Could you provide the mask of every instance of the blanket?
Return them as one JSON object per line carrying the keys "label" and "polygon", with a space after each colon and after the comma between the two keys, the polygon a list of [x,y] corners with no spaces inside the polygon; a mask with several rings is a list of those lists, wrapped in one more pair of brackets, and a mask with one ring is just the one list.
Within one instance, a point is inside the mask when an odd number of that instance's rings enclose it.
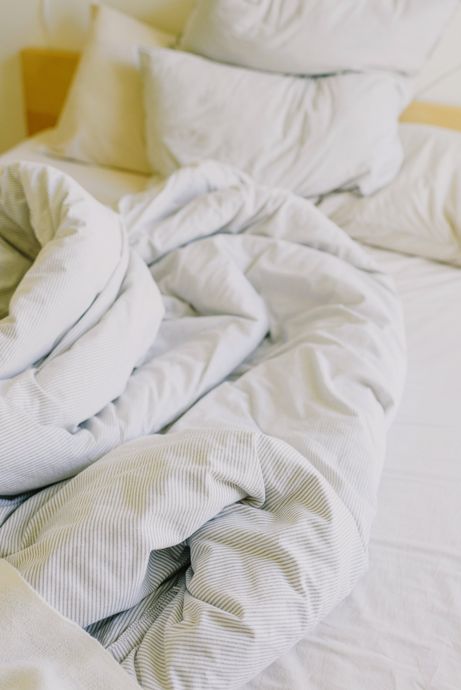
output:
{"label": "blanket", "polygon": [[[122,200],[118,215],[98,204],[73,181],[53,169],[28,163],[14,164],[1,172],[0,215],[3,314],[0,329],[0,556],[51,613],[72,625],[71,644],[77,625],[146,690],[238,689],[310,631],[346,595],[366,568],[368,540],[385,448],[386,432],[400,398],[404,374],[404,338],[399,303],[392,284],[363,250],[309,202],[288,192],[256,186],[246,175],[212,161],[179,171],[161,185]],[[59,656],[59,648],[50,644],[50,656]]]}

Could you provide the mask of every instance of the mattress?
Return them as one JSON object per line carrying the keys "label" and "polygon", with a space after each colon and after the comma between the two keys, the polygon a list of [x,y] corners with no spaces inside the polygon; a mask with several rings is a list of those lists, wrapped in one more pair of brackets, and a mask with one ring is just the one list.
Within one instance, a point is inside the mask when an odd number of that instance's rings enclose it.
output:
{"label": "mattress", "polygon": [[[461,430],[457,400],[461,384],[461,321],[454,318],[461,300],[461,273],[458,269],[395,253],[369,249],[384,269],[394,276],[404,307],[408,345],[408,371],[405,395],[389,437],[387,459],[381,481],[379,507],[372,533],[369,570],[351,595],[320,624],[314,633],[245,687],[249,690],[447,690],[458,690],[461,673],[461,639],[458,634],[461,611],[461,499],[461,464],[458,450],[461,446]],[[142,176],[47,158],[38,151],[45,139],[42,135],[21,145],[0,158],[1,163],[22,159],[46,162],[68,173],[101,201],[114,206],[122,194],[143,191],[152,181]]]}

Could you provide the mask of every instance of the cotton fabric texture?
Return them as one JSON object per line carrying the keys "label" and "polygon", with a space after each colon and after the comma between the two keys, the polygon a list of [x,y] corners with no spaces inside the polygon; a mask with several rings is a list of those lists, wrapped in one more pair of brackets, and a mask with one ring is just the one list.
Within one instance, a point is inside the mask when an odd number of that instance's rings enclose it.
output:
{"label": "cotton fabric texture", "polygon": [[353,237],[358,240],[374,246],[432,259],[461,266],[461,132],[417,124],[401,124],[400,129],[405,154],[404,163],[397,177],[387,186],[365,201],[353,194],[335,194],[322,200],[320,208]]}
{"label": "cotton fabric texture", "polygon": [[137,46],[142,45],[150,47],[174,45],[176,38],[104,5],[93,7],[93,18],[90,35],[57,126],[46,149],[53,154],[80,161],[147,174],[150,170],[146,155],[146,146],[144,136],[144,114]]}
{"label": "cotton fabric texture", "polygon": [[0,563],[0,615],[5,630],[0,647],[0,687],[4,690],[87,690],[141,690],[137,682],[126,673],[95,639],[87,633],[53,609],[25,582],[17,570],[1,558]]}
{"label": "cotton fabric texture", "polygon": [[[303,637],[349,593],[367,566],[367,547],[384,456],[386,434],[402,392],[405,354],[401,310],[392,282],[349,237],[306,200],[284,191],[259,187],[248,177],[215,161],[175,172],[164,184],[122,201],[119,215],[101,207],[64,175],[25,163],[5,168],[0,200],[7,215],[17,212],[8,226],[19,256],[29,255],[31,284],[17,283],[9,304],[18,296],[16,315],[36,315],[22,321],[22,361],[2,377],[0,395],[0,554],[49,606],[90,633],[145,690],[240,688]],[[102,266],[78,281],[78,271],[57,270],[66,245],[65,228],[74,225],[58,222],[63,212],[80,221],[70,237],[69,258],[77,254],[73,268],[100,260]],[[57,266],[51,280],[65,282],[64,301],[58,299],[40,270],[46,260]],[[43,350],[31,354],[27,328],[42,335]],[[0,361],[12,366],[8,339],[0,341]],[[157,331],[159,290],[166,313]],[[53,304],[40,300],[43,288]],[[19,649],[22,631],[13,629]],[[0,256],[12,253],[11,241]]]}
{"label": "cotton fabric texture", "polygon": [[[161,295],[144,262],[130,249],[126,232],[119,215],[96,201],[74,181],[53,168],[29,163],[17,163],[0,170],[0,258],[3,269],[0,275],[0,412],[2,433],[0,495],[13,495],[69,477],[90,464],[94,459],[121,442],[124,435],[123,424],[116,422],[115,406],[108,404],[123,394],[130,376],[154,341],[164,313]],[[105,414],[95,417],[106,404]]]}
{"label": "cotton fabric texture", "polygon": [[370,194],[386,184],[396,175],[402,161],[402,151],[398,133],[398,118],[408,99],[407,81],[395,75],[379,73],[337,75],[317,80],[277,75],[219,64],[184,52],[165,49],[141,51],[146,113],[146,138],[151,169],[167,176],[179,167],[210,159],[236,166],[264,185],[284,188],[306,197],[314,197],[336,189],[358,189],[363,194]]}
{"label": "cotton fabric texture", "polygon": [[181,41],[182,48],[215,60],[252,68],[290,74],[317,75],[349,70],[384,70],[414,74],[421,68],[452,14],[459,5],[458,0],[403,0],[399,2],[387,0],[360,1],[356,0],[199,0],[190,18]]}

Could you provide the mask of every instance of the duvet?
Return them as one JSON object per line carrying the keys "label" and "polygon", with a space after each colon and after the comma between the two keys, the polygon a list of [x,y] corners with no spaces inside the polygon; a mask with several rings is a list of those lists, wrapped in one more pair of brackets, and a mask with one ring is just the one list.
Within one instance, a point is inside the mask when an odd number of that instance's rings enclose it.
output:
{"label": "duvet", "polygon": [[0,651],[2,687],[15,687],[14,678],[33,679],[37,688],[140,687],[151,690],[238,689],[295,643],[347,595],[366,567],[368,538],[385,449],[385,434],[400,397],[404,372],[404,344],[400,308],[392,285],[360,248],[309,202],[286,192],[259,187],[243,174],[210,161],[178,172],[161,185],[121,201],[118,214],[97,203],[73,181],[52,168],[22,162],[2,169],[0,188],[0,492],[1,620],[13,621]]}

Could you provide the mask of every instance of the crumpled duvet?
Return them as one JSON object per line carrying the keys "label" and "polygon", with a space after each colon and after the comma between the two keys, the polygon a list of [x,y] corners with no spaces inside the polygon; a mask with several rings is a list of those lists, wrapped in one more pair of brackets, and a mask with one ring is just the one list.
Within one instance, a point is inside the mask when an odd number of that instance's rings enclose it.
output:
{"label": "crumpled duvet", "polygon": [[164,311],[160,294],[145,264],[129,246],[126,230],[117,214],[97,202],[77,184],[53,168],[27,163],[16,163],[2,170],[0,181],[0,331],[0,454],[1,461],[0,494],[15,494],[49,484],[73,475],[123,440],[121,426],[109,404],[122,394],[133,369],[154,341]]}
{"label": "crumpled duvet", "polygon": [[144,689],[240,688],[296,642],[348,594],[367,564],[367,545],[385,447],[386,432],[400,397],[404,373],[404,341],[400,308],[392,285],[361,249],[309,202],[286,192],[259,187],[236,170],[210,162],[178,171],[162,185],[122,201],[118,216],[96,203],[73,182],[53,169],[22,163],[3,170],[1,186],[2,265],[13,267],[10,280],[2,283],[3,319],[1,327],[0,440],[0,554],[50,607],[86,630]]}

